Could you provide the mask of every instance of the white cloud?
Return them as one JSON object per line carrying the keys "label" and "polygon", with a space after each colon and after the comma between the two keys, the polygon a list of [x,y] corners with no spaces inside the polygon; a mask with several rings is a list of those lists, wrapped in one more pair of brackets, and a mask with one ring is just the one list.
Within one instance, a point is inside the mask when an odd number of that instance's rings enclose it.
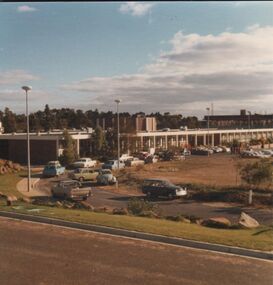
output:
{"label": "white cloud", "polygon": [[12,70],[10,71],[0,72],[0,85],[17,84],[24,82],[26,82],[39,79],[39,77],[33,75],[23,70]]}
{"label": "white cloud", "polygon": [[23,6],[18,6],[17,9],[17,11],[22,13],[25,12],[32,12],[37,11],[37,9],[33,7],[31,7],[27,5],[21,5]]}
{"label": "white cloud", "polygon": [[150,3],[132,2],[128,2],[121,4],[121,5],[119,9],[120,12],[126,14],[130,14],[134,16],[142,16],[148,13],[155,4],[154,3]]}
{"label": "white cloud", "polygon": [[124,110],[131,111],[142,110],[147,112],[156,111],[175,111],[180,110],[186,113],[203,110],[208,103],[215,102],[220,111],[225,109],[225,113],[237,113],[239,107],[253,108],[255,102],[261,104],[261,109],[267,108],[267,112],[273,112],[273,102],[273,26],[265,27],[253,26],[244,32],[238,33],[226,32],[216,35],[185,34],[181,32],[177,32],[170,41],[172,47],[170,51],[161,52],[152,64],[144,66],[141,72],[135,74],[110,77],[92,77],[63,86],[62,89],[82,92],[81,99],[86,103],[92,100],[92,104],[107,110],[113,106],[112,101],[117,96],[121,98],[123,102]]}

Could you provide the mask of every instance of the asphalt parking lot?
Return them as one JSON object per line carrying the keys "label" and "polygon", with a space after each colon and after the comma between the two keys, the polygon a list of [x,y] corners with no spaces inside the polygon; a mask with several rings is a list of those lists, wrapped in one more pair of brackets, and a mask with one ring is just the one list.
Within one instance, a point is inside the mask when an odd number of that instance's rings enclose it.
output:
{"label": "asphalt parking lot", "polygon": [[[159,214],[164,216],[173,215],[196,216],[194,217],[206,219],[212,217],[225,217],[235,223],[237,222],[242,211],[243,211],[255,218],[260,224],[269,225],[273,225],[272,213],[272,209],[259,209],[236,204],[220,203],[205,203],[182,199],[169,200],[164,198],[160,199],[148,200],[152,203],[157,206],[157,210]],[[103,189],[91,182],[86,182],[84,184],[92,187],[93,196],[89,197],[87,201],[95,207],[105,207],[110,209],[117,208],[126,208],[129,200],[133,197],[136,197],[146,199],[146,197],[141,195],[138,196],[114,193]],[[51,178],[47,179],[41,179],[37,186],[40,190],[45,192],[50,196],[50,188],[53,182],[56,181],[56,178]]]}

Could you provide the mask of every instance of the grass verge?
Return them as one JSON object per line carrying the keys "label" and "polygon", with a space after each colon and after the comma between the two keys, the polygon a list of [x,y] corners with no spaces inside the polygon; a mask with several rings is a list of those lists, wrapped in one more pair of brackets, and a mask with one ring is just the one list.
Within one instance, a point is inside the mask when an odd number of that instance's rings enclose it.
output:
{"label": "grass verge", "polygon": [[3,175],[0,175],[0,191],[4,194],[8,196],[9,195],[14,195],[17,197],[23,197],[24,195],[18,191],[16,189],[16,184],[23,178],[19,175],[23,175],[26,173],[24,172],[18,172],[20,173],[13,174],[11,173]]}
{"label": "grass verge", "polygon": [[273,251],[273,227],[264,227],[264,226],[254,229],[249,230],[243,229],[216,229],[203,227],[195,224],[191,224],[180,222],[176,222],[159,219],[144,218],[131,216],[122,216],[103,213],[97,213],[84,210],[75,210],[52,207],[39,206],[18,202],[12,207],[6,206],[4,200],[0,200],[0,210],[36,215],[47,217],[51,217],[64,220],[89,224],[93,224],[107,226],[117,228],[137,231],[173,237],[177,237],[199,241],[239,247],[265,251]]}

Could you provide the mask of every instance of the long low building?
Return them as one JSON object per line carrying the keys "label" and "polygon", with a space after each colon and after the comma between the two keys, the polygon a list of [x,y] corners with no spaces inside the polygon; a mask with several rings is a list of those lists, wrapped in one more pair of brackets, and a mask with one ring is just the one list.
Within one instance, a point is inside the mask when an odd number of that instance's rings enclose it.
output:
{"label": "long low building", "polygon": [[[210,145],[212,146],[219,145],[236,140],[247,143],[253,139],[269,138],[273,139],[273,128],[267,128],[265,129],[229,129],[229,130],[211,129],[174,130],[146,132],[138,132],[135,134],[130,136],[130,144],[134,150],[140,150],[144,148],[160,148],[167,149],[172,146],[179,147],[206,145]],[[125,133],[123,136],[124,138],[122,142],[124,146],[126,143]]]}
{"label": "long low building", "polygon": [[[122,152],[133,151],[139,151],[151,148],[160,149],[167,149],[171,147],[183,147],[203,145],[219,145],[236,140],[240,142],[248,142],[252,139],[270,138],[273,139],[273,128],[267,128],[265,129],[241,129],[225,130],[215,129],[171,130],[143,131],[139,131],[134,134],[121,134],[121,148]],[[51,160],[56,160],[63,153],[64,144],[63,131],[56,132],[30,133],[31,164],[43,164]],[[21,163],[26,163],[27,159],[27,152],[26,133],[14,133],[12,134],[0,134],[0,158],[10,160]],[[92,143],[92,132],[75,130],[77,131],[68,131],[76,142],[76,153],[81,156],[89,155]]]}
{"label": "long low building", "polygon": [[[63,131],[57,132],[52,132],[30,133],[30,137],[31,161],[32,164],[44,164],[51,160],[57,160],[62,153],[64,148],[64,142]],[[21,163],[26,163],[27,159],[27,133],[14,133],[12,134],[0,134],[0,158],[10,160]],[[91,133],[84,131],[70,131],[69,133],[76,142],[76,151],[78,155],[84,155],[90,152],[90,143]]]}

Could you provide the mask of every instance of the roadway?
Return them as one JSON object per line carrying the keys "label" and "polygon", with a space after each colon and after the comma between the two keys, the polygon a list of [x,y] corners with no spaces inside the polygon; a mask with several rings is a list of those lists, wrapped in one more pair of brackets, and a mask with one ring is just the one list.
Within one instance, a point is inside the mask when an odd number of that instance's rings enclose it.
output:
{"label": "roadway", "polygon": [[34,284],[47,285],[67,285],[104,284],[119,285],[136,284],[189,285],[201,285],[205,284],[214,285],[236,284],[243,285],[268,285],[273,283],[272,269],[273,271],[273,262],[200,250],[167,245],[163,244],[83,231],[69,229],[53,226],[0,218],[0,250],[1,254],[0,263],[0,284],[11,285],[30,285]]}

